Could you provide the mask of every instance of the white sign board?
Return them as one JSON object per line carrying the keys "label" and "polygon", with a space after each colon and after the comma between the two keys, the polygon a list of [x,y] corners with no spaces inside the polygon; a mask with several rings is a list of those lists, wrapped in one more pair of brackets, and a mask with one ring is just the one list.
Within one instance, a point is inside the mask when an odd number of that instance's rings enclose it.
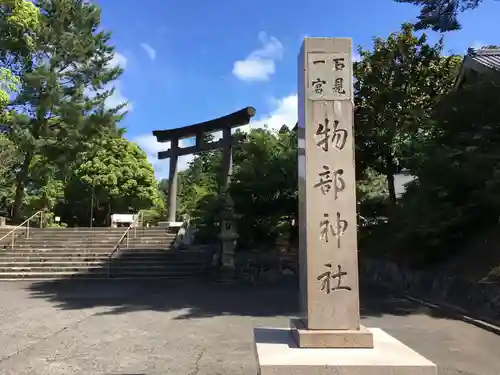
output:
{"label": "white sign board", "polygon": [[113,214],[112,216],[111,214],[111,219],[112,223],[132,223],[134,220],[136,215],[130,214]]}

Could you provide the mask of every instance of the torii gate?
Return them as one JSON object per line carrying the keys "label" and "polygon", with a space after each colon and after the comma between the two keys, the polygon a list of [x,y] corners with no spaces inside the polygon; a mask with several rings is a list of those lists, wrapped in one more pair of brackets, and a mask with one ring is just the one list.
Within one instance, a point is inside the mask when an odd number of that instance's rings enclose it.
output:
{"label": "torii gate", "polygon": [[[226,192],[229,185],[232,172],[232,147],[235,143],[235,139],[231,133],[231,129],[249,124],[250,120],[255,114],[255,108],[251,107],[247,107],[230,114],[204,122],[183,127],[166,130],[156,130],[152,132],[158,142],[170,142],[171,146],[169,150],[158,152],[158,159],[170,158],[170,162],[168,186],[168,201],[167,205],[168,213],[168,222],[172,223],[176,222],[177,182],[177,161],[179,156],[218,149],[223,149],[223,191]],[[223,137],[218,141],[208,143],[204,142],[203,133],[212,133],[218,131],[222,131]],[[179,148],[179,140],[192,137],[196,136],[196,143],[194,146]]]}

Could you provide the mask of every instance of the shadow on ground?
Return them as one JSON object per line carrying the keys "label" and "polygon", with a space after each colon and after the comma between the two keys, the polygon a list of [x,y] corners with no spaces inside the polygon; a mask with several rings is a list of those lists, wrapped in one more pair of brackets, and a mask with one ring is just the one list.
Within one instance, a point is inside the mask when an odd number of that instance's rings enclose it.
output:
{"label": "shadow on ground", "polygon": [[[178,319],[186,319],[230,315],[260,317],[286,315],[297,315],[299,310],[297,280],[293,277],[285,277],[273,283],[261,283],[253,284],[245,282],[239,282],[231,284],[220,284],[202,280],[154,280],[75,280],[67,279],[32,283],[27,287],[32,297],[46,299],[60,309],[82,309],[98,307],[107,307],[107,311],[101,315],[119,314],[135,311],[149,310],[154,311],[179,311]],[[363,317],[376,317],[386,315],[426,314],[438,318],[450,318],[442,312],[428,308],[387,291],[383,286],[362,283],[361,294],[361,313]]]}

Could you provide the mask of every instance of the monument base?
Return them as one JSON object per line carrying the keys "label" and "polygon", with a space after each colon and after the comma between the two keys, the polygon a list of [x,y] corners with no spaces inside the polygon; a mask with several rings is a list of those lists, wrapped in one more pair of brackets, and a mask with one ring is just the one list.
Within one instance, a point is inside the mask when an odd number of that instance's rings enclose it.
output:
{"label": "monument base", "polygon": [[291,319],[290,323],[292,335],[298,347],[303,348],[374,348],[373,333],[362,325],[359,330],[311,330],[307,328],[307,319]]}
{"label": "monument base", "polygon": [[437,375],[437,366],[385,332],[377,328],[366,328],[373,334],[374,347],[370,349],[328,348],[298,348],[292,336],[292,330],[284,328],[255,328],[254,333],[255,346],[259,375],[344,375],[385,375],[389,374],[400,375]]}

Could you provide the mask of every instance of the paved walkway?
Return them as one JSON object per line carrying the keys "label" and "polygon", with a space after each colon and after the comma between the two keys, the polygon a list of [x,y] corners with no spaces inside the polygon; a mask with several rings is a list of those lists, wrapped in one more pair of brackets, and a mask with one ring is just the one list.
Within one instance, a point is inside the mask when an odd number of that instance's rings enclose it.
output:
{"label": "paved walkway", "polygon": [[[127,282],[66,282],[55,283],[0,283],[0,375],[54,375],[58,374],[91,375],[165,374],[186,375],[255,375],[256,371],[252,349],[252,328],[256,326],[287,326],[289,317],[297,311],[297,293],[294,285],[264,286],[236,285],[229,286],[174,282],[137,283]],[[364,325],[381,327],[439,365],[439,374],[462,375],[467,374],[500,375],[500,337],[463,322],[439,316],[429,309],[395,297],[373,286],[362,291]]]}

